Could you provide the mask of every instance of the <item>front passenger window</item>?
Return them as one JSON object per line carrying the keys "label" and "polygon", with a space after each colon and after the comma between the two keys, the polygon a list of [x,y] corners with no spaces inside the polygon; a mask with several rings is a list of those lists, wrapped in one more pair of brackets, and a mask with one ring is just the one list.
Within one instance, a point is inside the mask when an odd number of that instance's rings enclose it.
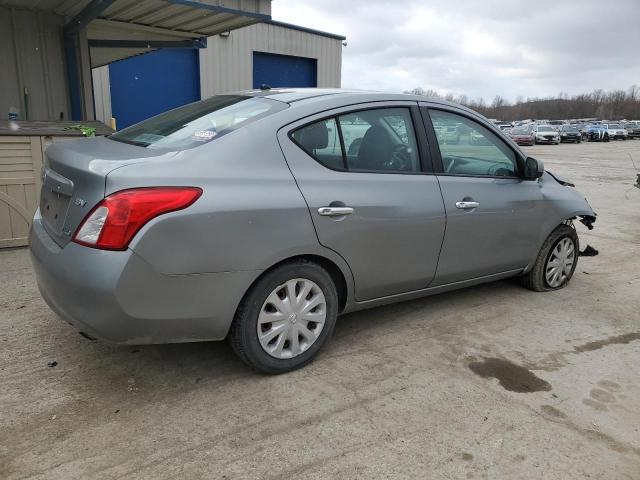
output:
{"label": "front passenger window", "polygon": [[516,153],[510,148],[495,134],[480,124],[463,116],[438,110],[428,110],[430,115],[440,150],[445,174],[474,176],[509,177],[514,177],[518,176]]}

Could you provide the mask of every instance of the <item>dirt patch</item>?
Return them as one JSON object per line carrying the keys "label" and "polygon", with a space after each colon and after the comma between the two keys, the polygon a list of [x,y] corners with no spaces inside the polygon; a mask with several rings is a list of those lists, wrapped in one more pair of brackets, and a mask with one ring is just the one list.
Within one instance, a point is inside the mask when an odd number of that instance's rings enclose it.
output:
{"label": "dirt patch", "polygon": [[553,417],[558,418],[566,418],[567,416],[566,414],[555,407],[554,407],[550,405],[542,405],[541,408],[542,412]]}
{"label": "dirt patch", "polygon": [[615,402],[615,396],[609,392],[605,390],[595,388],[590,391],[590,397],[595,400],[604,403]]}
{"label": "dirt patch", "polygon": [[631,341],[640,340],[640,332],[633,332],[635,333],[630,333],[616,336],[612,336],[605,339],[591,342],[578,346],[574,347],[574,351],[579,353],[588,352],[601,349],[606,346],[616,344],[629,344]]}
{"label": "dirt patch", "polygon": [[538,377],[532,372],[526,368],[505,359],[484,357],[483,361],[470,363],[469,368],[478,375],[484,378],[496,378],[499,382],[501,386],[507,390],[520,393],[529,393],[539,391],[548,391],[552,390],[552,386],[544,380]]}
{"label": "dirt patch", "polygon": [[465,452],[463,453],[462,454],[462,459],[465,461],[472,461],[474,457],[473,456],[471,453]]}

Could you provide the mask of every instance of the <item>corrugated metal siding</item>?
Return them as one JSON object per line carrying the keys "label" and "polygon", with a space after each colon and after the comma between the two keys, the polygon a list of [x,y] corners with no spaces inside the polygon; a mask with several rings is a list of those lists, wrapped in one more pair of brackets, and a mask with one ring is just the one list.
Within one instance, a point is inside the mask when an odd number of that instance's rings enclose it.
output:
{"label": "corrugated metal siding", "polygon": [[107,66],[92,69],[95,113],[96,119],[110,126],[110,121],[112,117],[111,98],[110,91],[109,66]]}
{"label": "corrugated metal siding", "polygon": [[20,118],[25,120],[24,88],[28,88],[29,98],[29,120],[57,120],[62,112],[65,119],[69,119],[68,100],[65,78],[62,33],[63,18],[53,14],[0,7],[0,58],[2,62],[0,70],[0,118],[7,118],[9,108],[13,106],[20,110]]}
{"label": "corrugated metal siding", "polygon": [[261,23],[233,31],[226,37],[215,36],[209,38],[207,48],[200,51],[201,94],[203,99],[218,94],[232,91],[252,89],[253,64],[253,51],[299,56],[318,59],[318,88],[335,88],[341,86],[342,41],[338,39],[330,38],[275,25]]}

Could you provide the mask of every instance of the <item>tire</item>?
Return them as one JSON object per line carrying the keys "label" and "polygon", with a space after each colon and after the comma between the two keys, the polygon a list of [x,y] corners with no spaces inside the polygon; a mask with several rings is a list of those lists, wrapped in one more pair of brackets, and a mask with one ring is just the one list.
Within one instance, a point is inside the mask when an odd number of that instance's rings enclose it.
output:
{"label": "tire", "polygon": [[[255,283],[246,294],[237,310],[228,337],[234,351],[245,364],[260,372],[270,374],[281,374],[297,369],[309,363],[332,334],[335,326],[338,310],[338,297],[336,287],[327,271],[311,261],[301,259],[286,263],[268,272]],[[282,308],[283,312],[267,299],[272,295],[288,295],[290,285],[294,285],[295,295],[309,284],[303,282],[308,282],[314,285],[306,298],[313,300],[319,297],[320,291],[325,299],[323,308],[314,312],[319,307],[313,307],[307,315],[325,314],[324,323],[305,320],[304,314]],[[275,335],[269,344],[264,347],[259,339],[258,328],[264,329],[266,339],[278,328],[273,324],[282,325],[281,333]],[[259,323],[261,314],[267,315],[278,315],[279,321]],[[313,333],[320,327],[319,333],[311,340],[304,337],[301,327],[306,327],[306,332]],[[296,338],[295,345],[299,345],[299,350],[294,349],[294,340],[289,340],[289,336]],[[270,348],[273,353],[268,353],[266,348]],[[281,306],[289,305],[282,302]]]}
{"label": "tire", "polygon": [[[531,290],[539,292],[557,290],[566,286],[571,279],[576,268],[579,255],[579,240],[575,229],[567,225],[561,224],[547,237],[540,250],[533,266],[529,272],[520,277],[523,286]],[[546,276],[547,264],[555,259],[555,250],[558,245],[567,239],[573,246],[573,260],[568,273],[564,270],[560,275],[560,282],[556,284],[548,281]]]}

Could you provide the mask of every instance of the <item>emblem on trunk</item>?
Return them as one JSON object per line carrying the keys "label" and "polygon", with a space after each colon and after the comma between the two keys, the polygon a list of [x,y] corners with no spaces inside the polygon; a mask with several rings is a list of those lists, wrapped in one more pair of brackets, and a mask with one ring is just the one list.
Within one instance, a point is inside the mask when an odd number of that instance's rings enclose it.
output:
{"label": "emblem on trunk", "polygon": [[80,198],[76,198],[74,201],[74,203],[76,206],[83,207],[86,205],[86,201]]}

